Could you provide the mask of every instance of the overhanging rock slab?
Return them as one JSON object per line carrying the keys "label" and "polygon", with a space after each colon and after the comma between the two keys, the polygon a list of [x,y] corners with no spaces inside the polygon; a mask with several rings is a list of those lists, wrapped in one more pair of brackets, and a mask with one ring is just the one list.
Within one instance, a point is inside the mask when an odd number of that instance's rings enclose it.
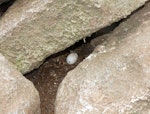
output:
{"label": "overhanging rock slab", "polygon": [[39,66],[45,58],[52,54],[62,50],[68,47],[76,42],[81,39],[89,35],[103,27],[104,27],[123,18],[124,18],[139,7],[143,5],[147,0],[74,0],[76,1],[70,0],[43,0],[45,1],[37,0],[17,0],[15,3],[6,13],[0,20],[0,52],[9,60],[14,63],[17,67],[22,73],[26,73]]}

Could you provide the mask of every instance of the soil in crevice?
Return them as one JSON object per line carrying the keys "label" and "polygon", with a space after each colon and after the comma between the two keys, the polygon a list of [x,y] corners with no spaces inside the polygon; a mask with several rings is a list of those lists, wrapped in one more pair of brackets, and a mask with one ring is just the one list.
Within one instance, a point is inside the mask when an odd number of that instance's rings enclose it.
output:
{"label": "soil in crevice", "polygon": [[[41,103],[41,108],[42,114],[54,114],[54,104],[57,91],[59,85],[67,73],[69,71],[76,67],[80,62],[92,52],[94,48],[88,43],[86,44],[80,44],[80,42],[75,45],[71,47],[66,50],[53,55],[46,59],[44,63],[37,69],[25,75],[27,79],[28,79],[33,82],[37,90],[39,91]],[[71,51],[77,52],[79,57],[76,63],[72,65],[67,64],[66,59],[67,56],[70,52]],[[80,47],[75,47],[78,46]]]}

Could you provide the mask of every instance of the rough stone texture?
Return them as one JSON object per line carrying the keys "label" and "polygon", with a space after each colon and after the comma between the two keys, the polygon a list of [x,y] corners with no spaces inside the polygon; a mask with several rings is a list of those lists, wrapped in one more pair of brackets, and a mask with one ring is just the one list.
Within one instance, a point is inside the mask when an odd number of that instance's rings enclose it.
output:
{"label": "rough stone texture", "polygon": [[76,42],[84,37],[89,35],[103,27],[108,25],[118,20],[127,16],[133,11],[145,3],[148,0],[62,0],[43,0],[45,1],[37,0],[18,0],[0,20],[0,52],[12,62],[13,62],[22,73],[26,73],[35,68],[39,66],[46,57],[52,54],[62,50]]}
{"label": "rough stone texture", "polygon": [[56,100],[55,109],[55,114],[150,114],[150,50],[150,3],[140,11],[134,15],[130,17],[127,21],[122,24],[112,33],[108,36],[118,42],[114,45],[113,41],[110,40],[107,45],[98,46],[93,53],[89,56],[73,70],[69,72],[59,87]]}
{"label": "rough stone texture", "polygon": [[39,95],[37,91],[33,85],[32,82],[29,81],[22,76],[22,74],[15,69],[14,70],[14,65],[13,65],[10,63],[0,54],[0,114],[40,114],[40,102]]}

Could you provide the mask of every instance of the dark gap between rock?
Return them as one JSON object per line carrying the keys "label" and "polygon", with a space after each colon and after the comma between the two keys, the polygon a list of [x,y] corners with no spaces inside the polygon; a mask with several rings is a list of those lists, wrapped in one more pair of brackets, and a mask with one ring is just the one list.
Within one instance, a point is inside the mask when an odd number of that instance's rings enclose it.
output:
{"label": "dark gap between rock", "polygon": [[6,2],[5,2],[0,5],[0,18],[7,10],[16,0],[11,0]]}

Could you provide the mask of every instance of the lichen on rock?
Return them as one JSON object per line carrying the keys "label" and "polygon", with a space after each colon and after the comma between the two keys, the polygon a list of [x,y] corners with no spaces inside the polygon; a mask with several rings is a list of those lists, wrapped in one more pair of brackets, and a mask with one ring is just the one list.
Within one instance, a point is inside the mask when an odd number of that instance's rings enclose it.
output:
{"label": "lichen on rock", "polygon": [[90,35],[100,29],[111,24],[112,23],[124,18],[132,12],[144,4],[148,0],[136,0],[136,4],[134,0],[119,0],[121,1],[115,0],[112,1],[108,0],[78,0],[74,1],[70,0],[48,0],[44,1],[38,0],[17,0],[7,11],[0,20],[0,52],[9,60],[16,65],[19,70],[23,73],[27,73],[40,65],[45,58],[66,48],[70,46],[84,37]]}

